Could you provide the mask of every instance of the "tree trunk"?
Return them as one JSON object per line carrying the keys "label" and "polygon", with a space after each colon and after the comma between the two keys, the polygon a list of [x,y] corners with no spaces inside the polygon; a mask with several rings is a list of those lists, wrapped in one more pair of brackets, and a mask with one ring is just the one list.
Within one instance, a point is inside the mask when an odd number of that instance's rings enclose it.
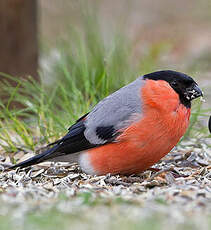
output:
{"label": "tree trunk", "polygon": [[38,79],[37,69],[38,67],[38,55],[37,32],[37,0],[0,0],[0,72],[4,72],[13,76],[23,77],[23,78],[29,75],[33,76],[36,79]]}

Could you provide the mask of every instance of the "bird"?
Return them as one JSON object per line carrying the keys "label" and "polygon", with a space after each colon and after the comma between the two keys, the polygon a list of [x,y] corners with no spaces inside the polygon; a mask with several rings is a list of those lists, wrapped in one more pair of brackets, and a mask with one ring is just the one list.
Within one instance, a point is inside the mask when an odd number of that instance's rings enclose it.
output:
{"label": "bird", "polygon": [[29,159],[10,167],[10,170],[18,167],[23,168],[37,164],[46,161],[59,161],[74,162],[78,163],[84,173],[92,175],[120,174],[125,175],[137,174],[149,168],[156,163],[173,149],[187,130],[189,123],[191,111],[191,101],[204,95],[201,90],[193,78],[183,73],[170,70],[161,70],[140,76],[132,82],[106,97],[94,106],[92,110],[77,120],[68,130],[67,134],[62,138],[51,144],[51,148]]}
{"label": "bird", "polygon": [[208,124],[208,128],[211,134],[211,116],[210,116]]}

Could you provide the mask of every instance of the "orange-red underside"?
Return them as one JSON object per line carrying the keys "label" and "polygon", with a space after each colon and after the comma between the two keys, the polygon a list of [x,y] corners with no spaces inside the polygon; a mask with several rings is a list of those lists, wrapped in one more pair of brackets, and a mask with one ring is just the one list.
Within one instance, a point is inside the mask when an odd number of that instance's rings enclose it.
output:
{"label": "orange-red underside", "polygon": [[178,94],[171,88],[167,82],[159,80],[160,81],[147,80],[145,84],[140,91],[142,102],[142,114],[140,119],[129,127],[117,138],[118,142],[105,145],[88,151],[90,162],[93,168],[98,174],[115,173],[129,174],[132,173],[138,173],[148,168],[157,162],[173,148],[184,134],[189,124],[190,109],[188,109],[180,103]]}

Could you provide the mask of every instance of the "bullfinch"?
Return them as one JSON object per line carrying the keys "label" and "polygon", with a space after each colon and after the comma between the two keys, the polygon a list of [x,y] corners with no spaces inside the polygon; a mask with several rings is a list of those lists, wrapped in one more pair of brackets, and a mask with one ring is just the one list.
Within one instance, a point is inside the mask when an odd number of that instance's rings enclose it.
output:
{"label": "bullfinch", "polygon": [[69,129],[66,135],[52,144],[53,147],[42,153],[20,163],[10,167],[10,169],[14,169],[18,167],[22,168],[46,161],[60,161],[77,162],[84,173],[95,175],[103,175],[108,173],[115,174],[137,174],[147,169],[167,154],[179,141],[184,134],[188,127],[191,110],[191,101],[196,98],[203,96],[202,92],[195,81],[189,76],[179,72],[167,70],[150,73],[139,77],[136,80],[116,91],[102,100],[89,112],[76,121]]}

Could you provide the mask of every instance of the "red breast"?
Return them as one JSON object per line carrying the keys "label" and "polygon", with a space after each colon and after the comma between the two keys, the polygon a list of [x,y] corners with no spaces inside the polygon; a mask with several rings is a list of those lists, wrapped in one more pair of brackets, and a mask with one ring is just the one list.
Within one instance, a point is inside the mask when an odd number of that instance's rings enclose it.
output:
{"label": "red breast", "polygon": [[97,174],[101,174],[112,173],[112,174],[119,173],[125,174],[138,173],[148,168],[157,162],[173,148],[184,134],[189,124],[190,110],[180,103],[179,96],[170,86],[166,81],[161,80],[155,81],[151,80],[147,80],[144,86],[140,90],[142,101],[142,109],[143,113],[141,118],[130,126],[118,137],[117,142],[101,146],[87,151],[89,161],[92,167]]}

